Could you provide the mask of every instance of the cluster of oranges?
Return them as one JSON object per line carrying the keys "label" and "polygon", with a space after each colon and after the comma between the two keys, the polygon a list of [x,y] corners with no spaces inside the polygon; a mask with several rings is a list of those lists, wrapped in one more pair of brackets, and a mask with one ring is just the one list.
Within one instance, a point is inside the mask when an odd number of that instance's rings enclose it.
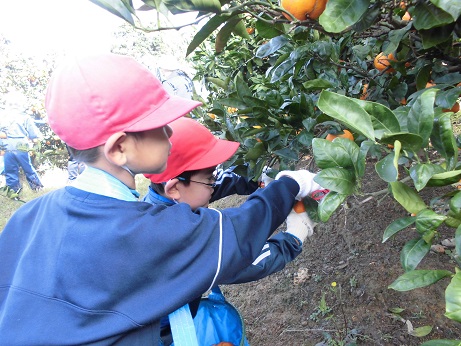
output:
{"label": "cluster of oranges", "polygon": [[[309,19],[318,19],[320,15],[325,11],[327,0],[281,0],[280,3],[281,7],[292,14],[295,18],[301,21]],[[290,16],[285,13],[282,14],[288,19],[291,20]]]}

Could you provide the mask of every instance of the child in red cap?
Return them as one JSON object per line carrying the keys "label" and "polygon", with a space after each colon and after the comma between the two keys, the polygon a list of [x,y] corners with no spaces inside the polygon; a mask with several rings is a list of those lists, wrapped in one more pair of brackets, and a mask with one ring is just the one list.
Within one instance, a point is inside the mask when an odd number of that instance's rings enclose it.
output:
{"label": "child in red cap", "polygon": [[173,312],[212,287],[229,281],[256,259],[270,234],[286,219],[295,201],[309,195],[314,188],[313,174],[307,171],[284,171],[267,187],[252,194],[242,206],[221,211],[201,207],[194,213],[185,202],[169,207],[138,202],[134,176],[140,173],[155,174],[165,171],[171,146],[169,139],[172,133],[168,124],[199,106],[198,102],[168,95],[159,82],[148,70],[131,58],[114,54],[102,54],[70,59],[57,68],[50,79],[45,104],[51,128],[69,147],[76,160],[85,163],[87,167],[72,186],[67,186],[30,201],[15,212],[0,235],[0,251],[2,258],[0,269],[0,327],[1,343],[7,345],[160,345],[160,318]]}
{"label": "child in red cap", "polygon": [[[194,212],[201,207],[207,207],[208,203],[235,193],[243,195],[252,193],[258,188],[258,184],[232,172],[221,171],[216,181],[216,166],[227,160],[237,151],[239,143],[216,138],[207,128],[193,119],[182,117],[169,124],[174,132],[170,139],[172,147],[166,170],[159,174],[145,174],[151,181],[148,193],[142,200],[154,204],[170,206],[179,203],[188,203]],[[292,211],[287,218],[287,230],[274,235],[267,241],[259,255],[251,265],[241,271],[224,283],[229,284],[248,282],[258,280],[283,269],[287,263],[294,260],[302,251],[302,244],[307,236],[312,235],[314,224],[308,217],[306,213],[299,214]],[[162,338],[166,346],[170,344],[171,335],[168,319],[164,318],[161,322]],[[191,313],[194,318],[200,302],[201,295],[189,303]]]}

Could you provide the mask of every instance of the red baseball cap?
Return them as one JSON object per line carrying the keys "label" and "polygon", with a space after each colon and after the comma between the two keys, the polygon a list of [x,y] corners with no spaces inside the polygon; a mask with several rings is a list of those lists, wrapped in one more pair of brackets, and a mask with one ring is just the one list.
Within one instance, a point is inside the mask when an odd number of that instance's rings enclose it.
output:
{"label": "red baseball cap", "polygon": [[206,127],[193,119],[184,117],[176,120],[169,125],[173,130],[173,135],[169,138],[172,144],[171,153],[168,159],[166,170],[160,174],[144,174],[154,183],[162,183],[178,176],[185,171],[198,170],[216,166],[221,163],[229,159],[237,150],[239,146],[238,142],[219,139],[214,136]]}
{"label": "red baseball cap", "polygon": [[90,149],[104,144],[111,135],[119,131],[128,132],[139,132],[162,127],[174,120],[188,113],[201,104],[200,102],[169,95],[160,82],[149,70],[130,57],[111,53],[69,58],[55,70],[50,80],[47,90],[45,106],[47,111],[50,127],[60,138],[70,146],[78,150]]}

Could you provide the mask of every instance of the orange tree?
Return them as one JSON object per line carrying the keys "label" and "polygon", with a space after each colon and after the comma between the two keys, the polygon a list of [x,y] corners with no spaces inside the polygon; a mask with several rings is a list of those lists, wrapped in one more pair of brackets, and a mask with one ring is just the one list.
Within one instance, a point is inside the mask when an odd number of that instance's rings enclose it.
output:
{"label": "orange tree", "polygon": [[[290,168],[304,155],[312,155],[320,171],[315,181],[331,191],[316,208],[306,201],[309,215],[326,222],[349,195],[361,193],[361,184],[367,157],[376,157],[376,173],[388,184],[393,197],[411,214],[394,221],[384,230],[383,241],[413,226],[415,235],[401,250],[401,264],[405,272],[388,287],[396,290],[405,291],[433,284],[444,278],[450,278],[446,290],[446,316],[461,323],[461,194],[454,185],[461,179],[461,165],[458,158],[459,138],[452,125],[461,92],[461,3],[457,0],[428,0],[392,1],[358,0],[329,0],[323,13],[316,19],[300,16],[305,10],[291,14],[276,1],[178,0],[144,0],[143,10],[155,9],[158,16],[197,9],[199,17],[208,19],[191,41],[187,53],[196,64],[197,78],[204,80],[209,94],[203,114],[196,114],[209,128],[224,137],[241,142],[241,148],[233,163],[244,167],[244,173],[251,177],[258,177],[264,166],[277,164],[278,169]],[[453,271],[434,269],[418,269],[418,265],[428,252],[441,226],[452,228],[456,246],[453,256],[456,264]],[[146,28],[137,20],[136,11],[129,0],[110,5],[105,1],[91,0],[143,30],[164,30],[165,26]],[[452,192],[440,196],[447,206],[447,213],[425,203],[419,195],[423,189],[452,186]],[[346,129],[353,133],[354,140],[339,137],[332,141],[326,140],[327,134],[339,134]],[[460,341],[446,340],[446,345],[457,345]],[[308,4],[312,1],[292,1],[298,4]],[[436,345],[429,340],[426,345]]]}

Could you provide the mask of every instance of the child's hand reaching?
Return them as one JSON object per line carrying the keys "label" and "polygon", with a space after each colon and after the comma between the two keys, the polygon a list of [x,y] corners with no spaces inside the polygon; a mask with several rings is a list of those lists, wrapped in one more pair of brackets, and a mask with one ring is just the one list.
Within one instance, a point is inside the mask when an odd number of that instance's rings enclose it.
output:
{"label": "child's hand reaching", "polygon": [[300,187],[299,193],[296,197],[297,200],[300,200],[309,195],[313,192],[322,188],[319,184],[314,181],[315,173],[310,172],[307,170],[300,170],[296,171],[283,171],[279,172],[275,178],[276,180],[283,176],[287,176],[293,179],[297,182]]}

